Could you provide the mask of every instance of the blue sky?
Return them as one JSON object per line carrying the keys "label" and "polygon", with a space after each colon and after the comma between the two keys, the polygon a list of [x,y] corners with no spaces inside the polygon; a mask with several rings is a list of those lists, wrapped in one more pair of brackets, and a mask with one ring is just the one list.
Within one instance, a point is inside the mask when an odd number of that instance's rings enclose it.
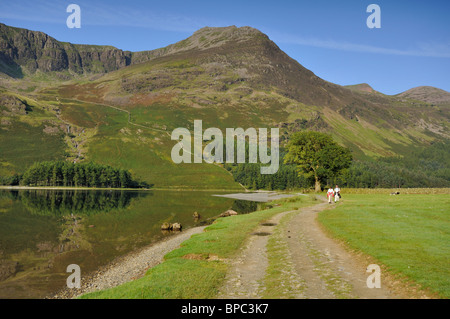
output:
{"label": "blue sky", "polygon": [[[111,45],[124,50],[136,51],[156,49],[186,38],[199,28],[206,26],[251,26],[264,32],[287,54],[325,80],[342,85],[368,83],[375,89],[386,94],[396,94],[416,86],[429,85],[450,91],[450,1],[444,0],[417,1],[413,0],[329,0],[292,1],[280,0],[275,1],[231,0],[226,1],[130,0],[126,1],[106,0],[42,0],[0,0],[0,22],[13,26],[42,31],[59,40],[74,43]],[[66,9],[71,2],[81,7],[81,29],[69,29],[66,25],[67,14]],[[381,9],[381,29],[368,29],[366,19],[371,14],[366,12],[367,5],[377,3]]]}

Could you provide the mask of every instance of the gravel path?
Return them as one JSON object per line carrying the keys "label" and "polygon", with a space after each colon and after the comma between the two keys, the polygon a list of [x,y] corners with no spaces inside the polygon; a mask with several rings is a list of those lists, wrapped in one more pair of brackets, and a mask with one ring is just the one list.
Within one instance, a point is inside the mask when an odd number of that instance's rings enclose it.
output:
{"label": "gravel path", "polygon": [[145,275],[146,271],[162,262],[164,256],[171,251],[178,248],[180,244],[188,239],[194,234],[201,233],[206,226],[202,226],[189,229],[178,234],[168,237],[163,240],[122,257],[118,258],[106,266],[101,268],[95,273],[81,278],[81,288],[65,288],[49,298],[58,299],[64,299],[75,298],[85,293],[111,288],[141,277]]}
{"label": "gravel path", "polygon": [[[366,272],[369,262],[357,257],[323,232],[317,220],[317,214],[324,209],[329,208],[329,203],[323,203],[303,210],[291,218],[284,230],[293,263],[298,276],[304,279],[305,285],[304,295],[310,299],[331,299],[340,298],[383,299],[400,298],[387,283],[383,275],[381,288],[375,289],[368,288],[366,282],[369,273]],[[292,234],[289,238],[287,233]]]}
{"label": "gravel path", "polygon": [[269,238],[275,236],[276,241],[287,249],[285,265],[280,268],[280,272],[289,274],[289,280],[279,284],[285,288],[279,297],[283,298],[285,292],[290,292],[291,298],[306,299],[325,299],[346,298],[379,299],[408,298],[404,286],[397,282],[390,280],[382,274],[382,284],[380,289],[369,289],[365,281],[369,275],[366,271],[370,262],[363,256],[359,256],[347,249],[324,233],[316,218],[318,213],[325,209],[331,208],[328,203],[322,203],[293,212],[284,212],[273,217],[270,221],[277,225],[270,229],[266,226],[260,226],[256,231],[270,232],[269,236],[251,236],[236,258],[230,262],[230,269],[226,277],[225,282],[217,298],[261,298],[267,288],[263,285],[268,263],[266,246]]}

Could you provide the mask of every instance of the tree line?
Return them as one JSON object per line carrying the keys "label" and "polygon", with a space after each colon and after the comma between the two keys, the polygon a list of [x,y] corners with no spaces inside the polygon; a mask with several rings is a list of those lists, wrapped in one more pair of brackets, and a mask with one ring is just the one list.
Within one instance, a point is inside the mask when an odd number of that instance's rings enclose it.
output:
{"label": "tree line", "polygon": [[[362,161],[354,160],[349,168],[344,171],[338,176],[326,178],[321,182],[321,187],[338,185],[342,187],[355,188],[433,188],[450,187],[450,178],[445,178],[434,176],[428,170],[422,169],[415,170],[392,164],[380,159],[373,161]],[[298,169],[293,165],[284,164],[280,159],[280,167],[278,173],[271,175],[262,175],[259,171],[259,164],[241,164],[231,165],[227,164],[227,169],[232,173],[235,180],[249,189],[283,190],[296,189],[309,189],[314,188],[315,184],[314,178],[298,175]]]}
{"label": "tree line", "polygon": [[260,168],[261,164],[251,164],[247,163],[241,164],[225,164],[225,168],[231,172],[235,180],[243,185],[247,188],[257,190],[257,189],[278,190],[310,188],[314,185],[314,179],[311,177],[308,178],[302,175],[299,176],[298,171],[294,165],[287,165],[283,163],[284,154],[280,154],[280,165],[277,173],[273,174],[260,174]]}
{"label": "tree line", "polygon": [[53,186],[76,187],[122,188],[150,187],[146,182],[138,182],[133,179],[129,171],[122,169],[114,168],[108,165],[97,164],[92,162],[86,163],[72,163],[64,161],[46,161],[35,163],[30,167],[21,175],[15,175],[1,181],[5,184],[13,185],[36,186]]}
{"label": "tree line", "polygon": [[316,191],[320,191],[322,185],[327,178],[340,176],[351,164],[352,160],[352,156],[350,150],[337,144],[330,135],[324,133],[312,131],[303,131],[292,134],[285,150],[280,150],[280,165],[277,173],[264,175],[259,173],[260,164],[242,164],[226,166],[232,173],[236,181],[237,181],[249,188],[256,189],[282,190],[287,189],[310,188],[312,184]]}
{"label": "tree line", "polygon": [[[339,174],[324,174],[320,180],[322,188],[337,185],[350,188],[405,188],[450,187],[450,150],[448,144],[442,142],[433,144],[426,148],[413,150],[409,156],[401,157],[388,157],[371,160],[352,160],[347,168],[340,170]],[[249,189],[283,190],[288,189],[309,189],[315,187],[315,179],[312,175],[304,174],[299,165],[287,164],[285,160],[288,150],[280,149],[280,166],[277,174],[267,175],[262,175],[259,171],[260,164],[226,164],[225,167],[232,173],[235,180]]]}

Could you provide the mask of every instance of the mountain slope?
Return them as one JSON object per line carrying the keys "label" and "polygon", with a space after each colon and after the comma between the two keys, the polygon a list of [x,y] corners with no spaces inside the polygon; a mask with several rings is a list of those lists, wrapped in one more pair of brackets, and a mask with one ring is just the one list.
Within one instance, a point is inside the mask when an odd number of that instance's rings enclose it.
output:
{"label": "mountain slope", "polygon": [[[68,97],[118,105],[136,110],[147,109],[163,104],[167,113],[175,112],[179,114],[179,121],[170,123],[141,115],[138,120],[153,125],[169,128],[188,125],[197,116],[204,119],[211,126],[227,127],[227,125],[253,126],[260,125],[274,125],[291,130],[310,128],[332,132],[340,141],[364,156],[397,154],[396,144],[402,146],[430,142],[437,134],[448,138],[447,123],[441,114],[448,115],[448,110],[436,110],[413,108],[409,103],[381,94],[366,94],[324,81],[285,54],[266,36],[257,30],[247,27],[241,28],[229,27],[225,28],[205,28],[198,31],[191,37],[181,42],[184,46],[182,50],[162,49],[166,54],[143,63],[130,66],[108,74],[94,81],[84,84],[69,85],[59,92]],[[423,130],[423,120],[432,131]]]}
{"label": "mountain slope", "polygon": [[[59,42],[48,37],[43,48],[36,51],[35,55],[17,54],[17,59],[3,43],[0,52],[11,60],[0,58],[4,68],[11,70],[18,66],[24,68],[35,60],[38,72],[64,74],[73,81],[60,82],[56,80],[49,82],[38,81],[28,69],[20,80],[7,79],[0,83],[0,95],[18,94],[46,114],[45,118],[30,114],[13,114],[5,108],[1,121],[11,123],[0,126],[0,137],[8,135],[12,128],[21,123],[35,127],[46,123],[49,128],[41,127],[42,132],[53,132],[65,146],[61,149],[69,160],[91,160],[128,169],[149,183],[161,187],[227,188],[236,186],[228,172],[219,166],[207,164],[193,164],[175,165],[171,160],[170,153],[174,143],[170,138],[171,131],[178,127],[193,128],[194,119],[203,119],[203,128],[216,127],[223,131],[229,127],[279,127],[283,144],[293,131],[308,129],[323,131],[332,134],[337,141],[351,148],[356,158],[365,159],[383,156],[403,155],[439,140],[447,140],[449,136],[449,108],[445,105],[431,107],[426,103],[420,105],[404,97],[387,96],[380,93],[340,86],[323,80],[291,58],[264,34],[254,28],[233,26],[220,28],[202,28],[185,40],[157,50],[127,53],[111,47],[89,47],[95,54],[84,54],[86,47]],[[56,69],[68,48],[73,48],[74,56],[81,58],[80,68],[70,60]],[[14,164],[14,151],[10,151],[11,157],[0,156],[3,166],[19,171],[23,168]],[[28,36],[28,43],[39,43],[37,34],[21,31],[15,46]],[[52,51],[45,48],[48,42],[56,48]],[[28,157],[31,163],[37,155]],[[51,60],[47,65],[40,61]],[[99,66],[93,69],[89,63]]]}
{"label": "mountain slope", "polygon": [[432,104],[450,104],[450,92],[440,89],[434,87],[426,86],[421,86],[419,87],[413,88],[399,94],[397,96],[403,99],[408,99],[417,100]]}

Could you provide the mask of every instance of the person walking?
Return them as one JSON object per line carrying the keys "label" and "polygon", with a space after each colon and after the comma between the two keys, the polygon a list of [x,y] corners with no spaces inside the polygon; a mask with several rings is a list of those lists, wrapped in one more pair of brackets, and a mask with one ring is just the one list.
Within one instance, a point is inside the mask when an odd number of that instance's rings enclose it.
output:
{"label": "person walking", "polygon": [[335,202],[336,204],[337,200],[338,202],[341,196],[340,193],[340,189],[337,184],[334,190]]}
{"label": "person walking", "polygon": [[334,196],[334,192],[332,188],[330,186],[327,192],[327,196],[329,204],[331,204],[333,196]]}

